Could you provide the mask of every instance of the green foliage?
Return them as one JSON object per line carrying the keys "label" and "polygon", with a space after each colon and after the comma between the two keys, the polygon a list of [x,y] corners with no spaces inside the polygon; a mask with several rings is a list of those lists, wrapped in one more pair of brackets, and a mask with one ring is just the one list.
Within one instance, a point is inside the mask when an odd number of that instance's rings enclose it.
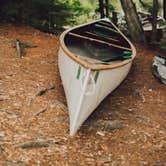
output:
{"label": "green foliage", "polygon": [[[142,9],[150,13],[152,13],[153,7],[153,1],[152,0],[148,0],[144,1],[145,0],[139,0],[139,4],[138,2],[136,3],[140,5]],[[162,1],[160,0],[158,0],[159,5],[158,10],[159,12],[161,10],[162,6]]]}
{"label": "green foliage", "polygon": [[149,12],[150,13],[152,13],[153,7],[153,1],[149,2],[146,2],[142,0],[139,0],[139,2],[142,7],[143,8]]}
{"label": "green foliage", "polygon": [[23,22],[44,30],[58,28],[62,27],[63,25],[74,24],[76,20],[75,18],[79,16],[85,12],[85,11],[78,0],[27,0],[13,0],[15,1],[9,0],[11,1],[7,2],[4,6],[0,7],[0,17],[1,19],[5,19],[9,21]]}

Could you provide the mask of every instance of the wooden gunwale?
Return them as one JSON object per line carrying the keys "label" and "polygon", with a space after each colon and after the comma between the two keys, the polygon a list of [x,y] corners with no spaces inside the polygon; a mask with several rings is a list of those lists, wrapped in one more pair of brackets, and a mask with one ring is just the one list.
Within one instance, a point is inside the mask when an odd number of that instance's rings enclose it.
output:
{"label": "wooden gunwale", "polygon": [[[78,56],[74,54],[70,51],[69,50],[65,44],[64,41],[65,36],[72,30],[74,30],[74,29],[88,25],[90,24],[88,23],[89,24],[85,24],[72,28],[73,29],[69,29],[63,32],[60,37],[60,47],[64,52],[66,55],[67,56],[69,57],[82,66],[88,69],[91,69],[93,71],[102,70],[106,70],[118,68],[128,64],[129,63],[134,59],[136,55],[136,51],[133,45],[127,38],[127,37],[124,36],[119,29],[117,29],[115,25],[111,22],[110,22],[117,31],[119,31],[119,32],[129,44],[131,46],[133,54],[132,53],[132,58],[127,60],[122,61],[122,62],[110,64],[111,65],[97,64],[93,64],[81,59],[82,58],[76,57]],[[101,20],[96,21],[92,22],[92,23],[96,23],[97,22]],[[101,21],[103,20],[102,18]]]}
{"label": "wooden gunwale", "polygon": [[113,28],[109,23],[103,22],[98,22],[100,23],[96,23],[101,26],[105,26],[110,29],[111,29],[116,32],[119,33],[117,30],[113,29]]}
{"label": "wooden gunwale", "polygon": [[120,49],[127,50],[128,51],[132,51],[132,49],[130,48],[125,47],[110,43],[100,40],[89,37],[88,37],[74,33],[70,32],[68,34],[76,37],[88,40],[93,41],[97,43],[108,45],[108,46],[113,47]]}

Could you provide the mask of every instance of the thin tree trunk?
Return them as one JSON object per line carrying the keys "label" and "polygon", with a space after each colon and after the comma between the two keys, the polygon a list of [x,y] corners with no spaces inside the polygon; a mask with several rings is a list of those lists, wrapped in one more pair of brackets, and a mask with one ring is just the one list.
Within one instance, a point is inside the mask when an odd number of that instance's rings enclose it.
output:
{"label": "thin tree trunk", "polygon": [[106,17],[109,17],[109,0],[105,0],[105,5]]}
{"label": "thin tree trunk", "polygon": [[140,21],[139,20],[138,13],[137,15],[136,7],[132,0],[121,0],[121,4],[124,12],[125,13],[125,17],[127,22],[129,32],[133,41],[136,42],[143,42],[145,43],[146,41],[142,26]]}
{"label": "thin tree trunk", "polygon": [[163,0],[163,14],[165,20],[166,18],[166,0]]}
{"label": "thin tree trunk", "polygon": [[99,5],[100,17],[103,18],[105,17],[104,10],[104,4],[103,0],[99,0]]}
{"label": "thin tree trunk", "polygon": [[112,14],[112,21],[116,26],[118,21],[117,12],[113,11]]}
{"label": "thin tree trunk", "polygon": [[152,42],[154,42],[155,43],[157,39],[157,20],[158,6],[158,0],[153,0],[153,8],[152,17],[153,15],[152,24]]}

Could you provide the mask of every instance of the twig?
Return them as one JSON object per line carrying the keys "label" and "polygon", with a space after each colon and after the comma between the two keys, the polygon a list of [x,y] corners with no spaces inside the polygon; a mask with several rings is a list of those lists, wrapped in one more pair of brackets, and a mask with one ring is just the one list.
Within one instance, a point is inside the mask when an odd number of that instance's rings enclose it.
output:
{"label": "twig", "polygon": [[57,100],[56,100],[54,104],[57,104],[55,105],[66,112],[68,111],[68,109],[66,105],[61,102]]}
{"label": "twig", "polygon": [[42,113],[44,113],[47,109],[45,107],[44,109],[40,109],[40,110],[34,113],[33,112],[33,116],[37,116]]}
{"label": "twig", "polygon": [[19,40],[16,39],[16,50],[20,58],[21,57],[22,57],[21,51],[20,44]]}
{"label": "twig", "polygon": [[9,111],[5,109],[0,109],[0,112],[3,112],[10,115],[17,115],[13,112]]}
{"label": "twig", "polygon": [[42,96],[43,95],[50,90],[56,89],[55,88],[55,86],[51,86],[51,87],[43,89],[44,90],[39,91],[36,95],[37,96]]}

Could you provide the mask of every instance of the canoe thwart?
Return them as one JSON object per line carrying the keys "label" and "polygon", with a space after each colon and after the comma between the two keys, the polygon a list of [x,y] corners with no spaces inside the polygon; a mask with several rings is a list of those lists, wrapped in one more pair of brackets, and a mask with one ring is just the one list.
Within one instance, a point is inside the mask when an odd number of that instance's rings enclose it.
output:
{"label": "canoe thwart", "polygon": [[69,32],[68,34],[73,36],[87,40],[98,43],[107,45],[111,47],[117,48],[125,50],[132,51],[132,49],[130,48],[125,47],[110,43],[97,39],[96,39],[89,37],[81,35],[75,33]]}

